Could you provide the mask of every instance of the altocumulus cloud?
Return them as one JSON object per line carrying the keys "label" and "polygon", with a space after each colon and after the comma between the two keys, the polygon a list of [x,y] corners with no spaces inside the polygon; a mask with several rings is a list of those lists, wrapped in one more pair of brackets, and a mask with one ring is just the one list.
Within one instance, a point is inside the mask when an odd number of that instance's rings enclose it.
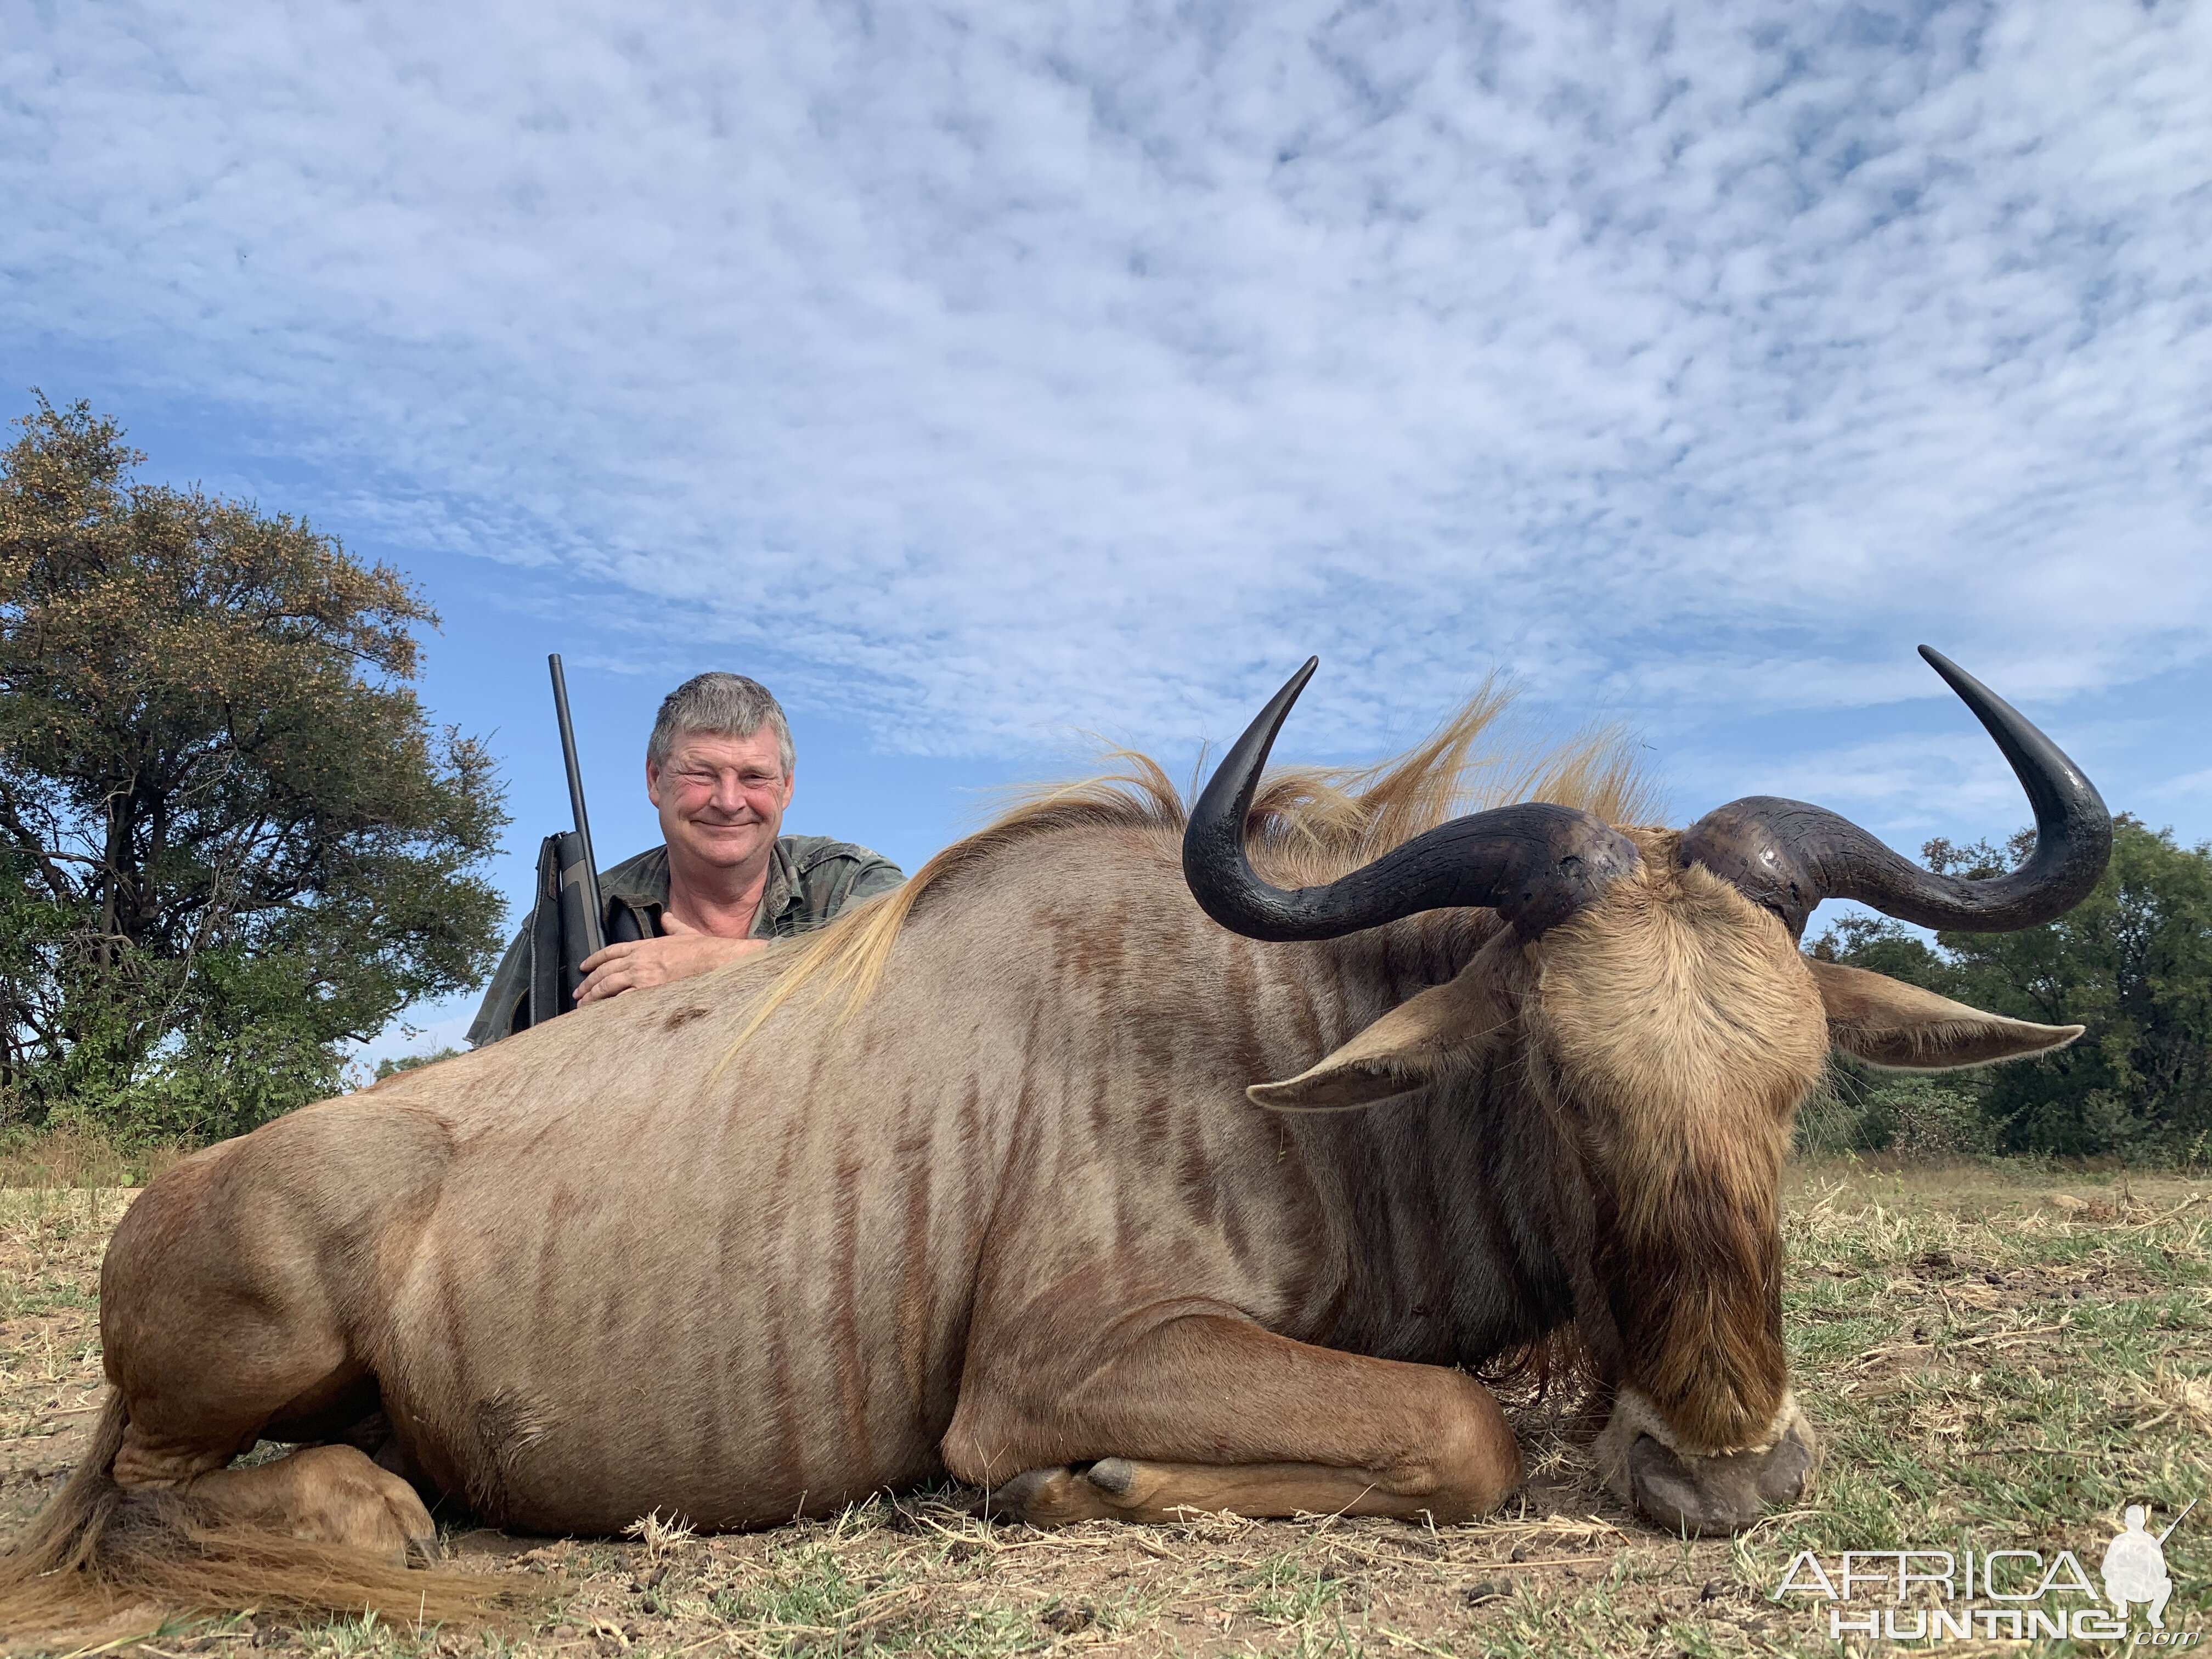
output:
{"label": "altocumulus cloud", "polygon": [[1864,704],[1936,690],[1898,642],[1929,632],[2007,690],[2049,698],[2196,660],[2212,619],[2205,458],[2212,422],[2212,9],[2191,4],[1665,5],[867,6],[282,5],[0,4],[0,328],[131,362],[143,380],[246,410],[356,484],[319,508],[400,547],[537,562],[639,630],[673,606],[727,642],[770,651],[801,696],[896,719],[909,747],[1016,750],[1058,722],[1112,720],[1133,734],[1231,729],[1286,665],[1316,646],[1370,692],[1332,705],[1346,742],[1395,710],[1433,711],[1494,659],[1555,693],[1677,709]]}

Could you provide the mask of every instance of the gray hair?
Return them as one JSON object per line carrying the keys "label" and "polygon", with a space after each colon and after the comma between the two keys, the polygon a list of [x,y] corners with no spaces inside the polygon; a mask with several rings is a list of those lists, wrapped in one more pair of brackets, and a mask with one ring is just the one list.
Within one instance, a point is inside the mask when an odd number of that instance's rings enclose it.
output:
{"label": "gray hair", "polygon": [[664,698],[648,742],[647,760],[656,766],[665,764],[678,734],[694,732],[741,738],[751,736],[765,727],[775,733],[783,771],[787,777],[794,769],[795,753],[786,716],[774,696],[757,682],[742,675],[712,671],[693,677]]}

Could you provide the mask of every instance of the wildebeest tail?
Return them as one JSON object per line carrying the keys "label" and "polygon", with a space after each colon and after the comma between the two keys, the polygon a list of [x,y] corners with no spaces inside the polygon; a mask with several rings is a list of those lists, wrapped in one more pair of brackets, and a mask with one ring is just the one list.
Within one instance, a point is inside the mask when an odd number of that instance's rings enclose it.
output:
{"label": "wildebeest tail", "polygon": [[308,1543],[263,1529],[210,1521],[186,1494],[122,1488],[111,1474],[127,1419],[120,1395],[110,1392],[86,1454],[59,1492],[0,1557],[0,1629],[13,1637],[64,1632],[143,1609],[150,1626],[163,1614],[262,1609],[278,1613],[360,1613],[369,1607],[398,1622],[477,1622],[532,1597],[510,1577],[392,1565],[361,1551]]}
{"label": "wildebeest tail", "polygon": [[124,1493],[112,1478],[112,1466],[122,1443],[125,1417],[119,1395],[111,1392],[97,1422],[90,1445],[59,1492],[46,1504],[0,1559],[0,1628],[16,1632],[34,1629],[73,1608],[88,1572],[88,1567]]}

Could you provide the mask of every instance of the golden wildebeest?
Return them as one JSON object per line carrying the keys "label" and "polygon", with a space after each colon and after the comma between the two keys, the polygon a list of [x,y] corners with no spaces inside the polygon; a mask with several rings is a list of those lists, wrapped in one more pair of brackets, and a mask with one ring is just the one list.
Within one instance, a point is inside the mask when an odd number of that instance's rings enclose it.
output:
{"label": "golden wildebeest", "polygon": [[[1976,882],[1929,873],[1821,808],[1765,797],[1735,801],[1684,831],[1631,827],[1618,778],[1566,769],[1518,803],[1439,821],[1479,718],[1344,790],[1293,776],[1255,802],[1261,766],[1310,663],[1234,746],[1188,817],[1159,773],[1041,799],[947,850],[902,890],[781,955],[583,1010],[491,1048],[295,1114],[188,1158],[150,1186],[117,1228],[102,1273],[101,1332],[112,1394],[87,1458],[9,1561],[0,1609],[75,1588],[198,1601],[428,1606],[444,1577],[404,1565],[434,1536],[422,1493],[518,1529],[606,1534],[656,1510],[711,1528],[769,1523],[951,1474],[991,1491],[994,1511],[1038,1523],[1207,1510],[1474,1517],[1515,1489],[1519,1449],[1477,1367],[1571,1331],[1615,1401],[1599,1457],[1617,1492],[1668,1529],[1726,1530],[1805,1489],[1815,1439],[1793,1401],[1781,1328],[1778,1185],[1792,1116],[1836,1047],[1882,1066],[1952,1067],[2049,1050],[2081,1029],[2021,1024],[1799,952],[1808,912],[1835,896],[1929,927],[2020,929],[2063,913],[2098,880],[2111,836],[2098,793],[2047,738],[1970,678],[1929,653],[2012,763],[2034,806],[2036,849],[2015,872]],[[254,1468],[230,1466],[264,1437],[306,1448]]]}

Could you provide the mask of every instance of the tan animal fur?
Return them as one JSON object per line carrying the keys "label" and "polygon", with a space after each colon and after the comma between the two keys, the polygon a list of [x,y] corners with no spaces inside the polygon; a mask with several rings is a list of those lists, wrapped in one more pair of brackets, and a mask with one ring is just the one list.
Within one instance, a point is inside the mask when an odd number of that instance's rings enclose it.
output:
{"label": "tan animal fur", "polygon": [[[392,1601],[392,1577],[426,1528],[416,1494],[526,1530],[608,1534],[655,1510],[710,1528],[770,1523],[951,1472],[1028,1520],[1163,1516],[1186,1506],[1468,1516],[1492,1506],[1517,1483],[1520,1456],[1492,1396],[1467,1371],[1571,1327],[1608,1381],[1648,1395],[1676,1448],[1703,1454],[1749,1443],[1788,1397],[1780,1339],[1775,1182],[1789,1119],[1841,1023],[1898,1053],[1910,1004],[1864,993],[1840,1014],[1774,919],[1704,872],[1668,866],[1668,831],[1636,830],[1644,866],[1576,921],[1526,945],[1484,910],[1435,911],[1322,944],[1256,945],[1198,914],[1177,863],[1182,809],[1156,768],[1139,763],[1134,787],[1067,789],[1024,805],[831,932],[701,979],[630,994],[196,1154],[152,1185],[118,1227],[102,1277],[102,1337],[115,1401],[92,1459],[0,1571],[0,1618],[58,1585],[192,1600],[110,1520],[185,1501],[242,1556],[271,1547],[270,1583],[302,1595],[313,1574],[278,1548],[356,1545],[356,1572],[325,1571],[331,1606]],[[1352,777],[1285,774],[1255,814],[1259,860],[1287,879],[1348,866],[1466,805],[1470,758],[1497,714],[1493,699],[1402,763]],[[1619,814],[1638,799],[1619,749],[1596,741],[1551,769],[1550,790]],[[226,1465],[259,1438],[325,1442],[321,1462],[249,1481]],[[210,1574],[196,1601],[238,1606],[240,1581]],[[2066,1040],[2066,1031],[2017,1027],[2013,1052]]]}

